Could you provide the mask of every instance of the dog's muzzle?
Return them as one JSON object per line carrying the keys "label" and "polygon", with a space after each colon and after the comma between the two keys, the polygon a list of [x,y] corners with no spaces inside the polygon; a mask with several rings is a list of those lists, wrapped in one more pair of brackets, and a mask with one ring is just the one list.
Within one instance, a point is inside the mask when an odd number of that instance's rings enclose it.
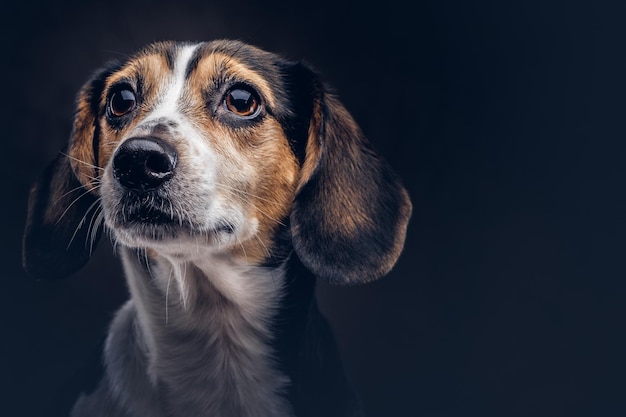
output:
{"label": "dog's muzzle", "polygon": [[172,210],[171,198],[168,183],[174,176],[177,163],[177,154],[175,149],[161,138],[151,137],[135,137],[128,139],[121,144],[115,153],[112,160],[112,172],[119,191],[119,205],[114,211],[117,225],[134,226],[161,226],[179,224],[180,220]]}
{"label": "dog's muzzle", "polygon": [[159,188],[173,176],[177,160],[177,155],[175,149],[164,141],[155,137],[135,137],[127,140],[120,145],[113,158],[113,176],[125,189],[137,192],[143,192]]}

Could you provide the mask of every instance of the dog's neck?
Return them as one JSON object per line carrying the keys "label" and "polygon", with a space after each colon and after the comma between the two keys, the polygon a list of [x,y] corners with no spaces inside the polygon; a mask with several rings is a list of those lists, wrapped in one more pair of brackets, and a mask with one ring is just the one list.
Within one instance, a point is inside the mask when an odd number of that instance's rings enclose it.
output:
{"label": "dog's neck", "polygon": [[209,256],[199,261],[183,262],[161,257],[144,262],[133,251],[124,251],[124,263],[135,309],[139,335],[143,340],[150,382],[158,392],[159,397],[173,410],[182,410],[183,415],[291,416],[284,394],[290,381],[279,371],[274,356],[272,326],[281,304],[285,278],[284,267],[266,268],[239,264],[225,257]]}

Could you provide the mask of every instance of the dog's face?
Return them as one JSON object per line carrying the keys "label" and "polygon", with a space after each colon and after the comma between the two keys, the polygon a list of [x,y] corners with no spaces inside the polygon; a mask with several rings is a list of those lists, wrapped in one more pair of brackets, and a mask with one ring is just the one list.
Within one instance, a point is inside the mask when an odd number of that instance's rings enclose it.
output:
{"label": "dog's face", "polygon": [[110,65],[88,82],[79,94],[78,107],[69,147],[32,191],[25,241],[25,266],[35,272],[50,272],[50,260],[60,254],[49,246],[63,244],[71,254],[67,262],[50,275],[67,275],[87,260],[87,242],[96,240],[103,221],[118,244],[188,260],[221,252],[257,265],[290,253],[292,247],[308,269],[332,282],[349,283],[373,279],[390,270],[401,250],[411,207],[405,191],[388,168],[371,150],[355,122],[309,68],[240,42],[218,41],[198,44],[159,43],[152,45],[125,62]]}
{"label": "dog's face", "polygon": [[[152,46],[119,67],[104,80],[95,120],[99,133],[98,144],[93,144],[90,135],[77,135],[70,149],[72,167],[81,182],[98,191],[101,197],[105,223],[120,243],[131,247],[148,248],[180,257],[206,256],[206,251],[232,251],[252,262],[261,262],[273,245],[276,232],[288,215],[294,198],[300,167],[281,121],[287,120],[291,107],[277,57],[249,46],[228,43],[183,45],[165,43]],[[79,106],[88,107],[93,97],[81,97]],[[95,163],[100,168],[95,172],[91,165]]]}

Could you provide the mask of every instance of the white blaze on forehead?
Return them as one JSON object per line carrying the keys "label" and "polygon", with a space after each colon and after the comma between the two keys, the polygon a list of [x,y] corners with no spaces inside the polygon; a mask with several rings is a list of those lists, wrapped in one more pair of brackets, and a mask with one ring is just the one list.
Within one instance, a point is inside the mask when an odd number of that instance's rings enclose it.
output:
{"label": "white blaze on forehead", "polygon": [[[176,52],[176,56],[171,74],[169,75],[158,93],[154,108],[137,127],[138,130],[145,126],[150,126],[155,121],[167,120],[176,122],[176,136],[180,138],[184,138],[188,146],[197,150],[202,149],[204,157],[213,160],[214,154],[208,150],[207,145],[203,139],[204,133],[197,130],[194,125],[181,111],[182,99],[187,88],[187,70],[194,55],[194,52],[199,48],[200,44],[180,46]],[[209,172],[206,179],[214,177]]]}
{"label": "white blaze on forehead", "polygon": [[194,45],[187,45],[180,48],[175,61],[172,75],[169,82],[164,86],[157,103],[156,107],[153,111],[146,119],[146,121],[162,118],[178,118],[179,112],[179,103],[185,89],[186,79],[186,71],[194,52],[199,47],[199,43]]}

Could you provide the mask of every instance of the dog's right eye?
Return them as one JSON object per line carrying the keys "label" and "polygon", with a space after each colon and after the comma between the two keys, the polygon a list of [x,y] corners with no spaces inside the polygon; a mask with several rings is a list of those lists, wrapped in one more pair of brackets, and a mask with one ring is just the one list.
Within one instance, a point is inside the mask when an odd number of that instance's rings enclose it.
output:
{"label": "dog's right eye", "polygon": [[126,87],[122,87],[117,90],[112,94],[110,99],[109,106],[110,112],[113,116],[120,117],[128,113],[134,109],[136,105],[136,97],[134,92],[130,88]]}
{"label": "dog's right eye", "polygon": [[223,102],[224,108],[228,111],[240,117],[247,118],[252,118],[257,115],[260,108],[259,101],[255,93],[250,88],[241,86],[230,90],[224,97]]}

